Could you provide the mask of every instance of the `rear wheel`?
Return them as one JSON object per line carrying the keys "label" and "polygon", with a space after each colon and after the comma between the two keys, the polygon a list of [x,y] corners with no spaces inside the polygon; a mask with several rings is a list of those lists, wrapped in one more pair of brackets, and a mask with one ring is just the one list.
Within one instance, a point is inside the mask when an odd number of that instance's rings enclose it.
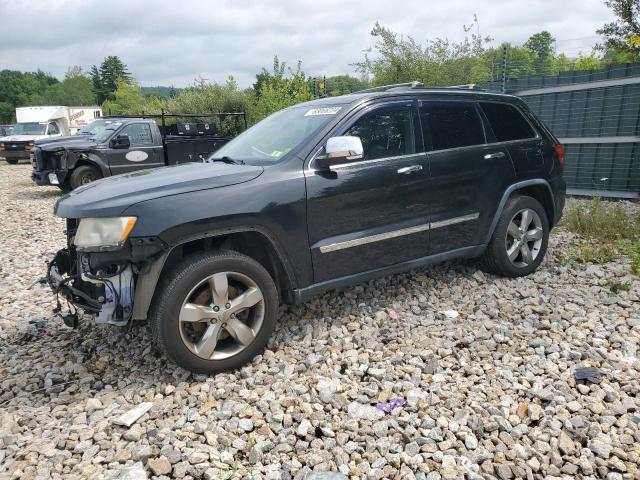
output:
{"label": "rear wheel", "polygon": [[536,270],[542,261],[547,250],[549,231],[549,224],[546,212],[543,207],[536,199],[526,196],[517,196],[509,199],[502,213],[486,251],[481,259],[481,263],[484,269],[500,275],[515,277],[527,275]]}
{"label": "rear wheel", "polygon": [[278,304],[278,295],[274,282],[266,270],[252,258],[233,252],[218,252],[198,255],[186,259],[169,273],[159,291],[150,316],[153,337],[157,346],[183,368],[198,373],[215,373],[238,368],[248,362],[264,348],[275,326]]}
{"label": "rear wheel", "polygon": [[82,185],[90,183],[98,179],[102,178],[100,171],[96,167],[89,165],[81,165],[74,170],[71,175],[69,181],[71,188],[75,189]]}
{"label": "rear wheel", "polygon": [[17,164],[19,160],[17,159],[11,159],[5,158],[6,162],[9,164]]}

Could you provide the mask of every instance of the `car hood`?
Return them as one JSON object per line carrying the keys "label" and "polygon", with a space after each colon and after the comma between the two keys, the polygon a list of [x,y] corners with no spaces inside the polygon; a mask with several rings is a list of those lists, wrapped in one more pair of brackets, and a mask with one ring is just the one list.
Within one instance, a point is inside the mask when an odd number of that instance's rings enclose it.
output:
{"label": "car hood", "polygon": [[11,135],[0,138],[0,141],[6,142],[17,141],[31,141],[42,138],[46,138],[46,135]]}
{"label": "car hood", "polygon": [[58,200],[54,209],[56,215],[66,218],[106,217],[119,215],[128,208],[137,203],[162,197],[227,186],[246,182],[254,179],[264,172],[264,167],[218,163],[190,163],[180,165],[137,171],[133,173],[104,178],[76,189]]}
{"label": "car hood", "polygon": [[83,150],[96,147],[96,142],[90,136],[84,135],[73,135],[71,136],[66,136],[51,138],[44,138],[35,142],[35,145],[39,147],[44,151],[58,151],[66,149],[67,150]]}

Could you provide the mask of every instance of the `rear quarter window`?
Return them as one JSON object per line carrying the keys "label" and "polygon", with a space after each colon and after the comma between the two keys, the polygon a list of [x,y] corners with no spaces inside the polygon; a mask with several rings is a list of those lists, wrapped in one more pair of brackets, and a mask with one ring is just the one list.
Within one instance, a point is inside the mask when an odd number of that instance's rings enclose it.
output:
{"label": "rear quarter window", "polygon": [[497,141],[499,142],[528,139],[536,137],[536,133],[528,122],[517,108],[511,105],[498,103],[486,102],[480,102],[480,105],[488,120],[491,126]]}

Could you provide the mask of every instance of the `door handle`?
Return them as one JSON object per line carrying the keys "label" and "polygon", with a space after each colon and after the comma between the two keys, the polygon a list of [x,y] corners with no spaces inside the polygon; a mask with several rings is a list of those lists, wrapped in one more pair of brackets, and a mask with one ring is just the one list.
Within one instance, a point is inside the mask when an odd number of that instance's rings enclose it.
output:
{"label": "door handle", "polygon": [[496,153],[486,154],[484,155],[484,159],[487,160],[497,158],[502,158],[505,156],[504,152],[494,152]]}
{"label": "door handle", "polygon": [[397,170],[398,175],[399,174],[409,174],[415,172],[421,171],[423,169],[422,165],[411,165],[413,166],[404,167]]}

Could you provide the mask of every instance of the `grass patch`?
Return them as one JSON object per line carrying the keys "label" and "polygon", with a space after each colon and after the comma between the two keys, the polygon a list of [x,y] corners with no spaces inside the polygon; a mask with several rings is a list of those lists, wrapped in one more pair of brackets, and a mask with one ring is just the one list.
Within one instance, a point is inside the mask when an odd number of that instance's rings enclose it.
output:
{"label": "grass patch", "polygon": [[565,223],[567,229],[586,238],[603,241],[607,243],[611,243],[617,240],[627,240],[636,241],[640,240],[640,216],[629,213],[618,204],[611,202],[604,202],[596,197],[588,204],[579,204],[567,211]]}
{"label": "grass patch", "polygon": [[630,290],[631,286],[631,284],[627,282],[622,282],[615,280],[611,280],[607,282],[607,286],[611,292],[611,293],[615,295],[623,291],[625,292]]}
{"label": "grass patch", "polygon": [[566,211],[563,224],[566,229],[582,237],[585,240],[571,246],[563,263],[587,263],[604,264],[610,262],[623,255],[632,258],[632,272],[640,275],[640,215],[629,213],[620,204],[612,202],[605,202],[596,197],[590,203],[582,202]]}

